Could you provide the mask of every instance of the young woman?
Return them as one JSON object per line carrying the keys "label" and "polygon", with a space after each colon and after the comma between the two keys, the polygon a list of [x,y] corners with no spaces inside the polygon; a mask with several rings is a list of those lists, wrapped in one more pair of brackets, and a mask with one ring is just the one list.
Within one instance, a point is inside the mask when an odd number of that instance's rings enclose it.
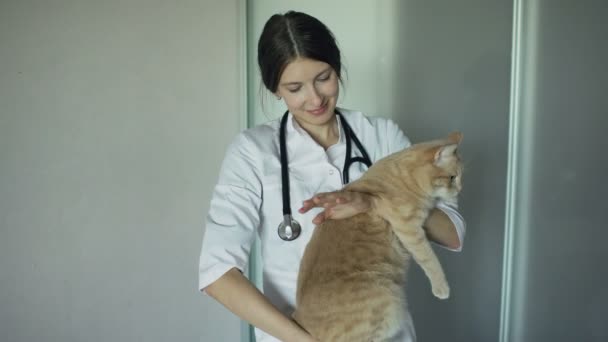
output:
{"label": "young woman", "polygon": [[[282,118],[247,130],[239,134],[229,147],[222,165],[218,183],[212,197],[200,259],[199,288],[217,300],[238,316],[255,326],[257,341],[314,341],[289,316],[294,309],[297,277],[301,256],[315,226],[328,218],[337,219],[351,216],[369,209],[369,200],[362,195],[345,192],[332,192],[342,188],[344,183],[359,178],[367,168],[363,163],[356,163],[344,169],[345,160],[359,156],[367,156],[372,162],[409,146],[410,142],[394,122],[386,119],[365,116],[359,112],[336,107],[341,79],[341,56],[333,35],[323,23],[306,14],[291,11],[283,15],[274,15],[267,22],[258,43],[258,61],[263,82],[267,89],[285,102],[288,110]],[[431,213],[425,225],[429,238],[451,250],[460,250],[464,233],[464,221],[455,209],[441,202]],[[263,293],[253,286],[242,273],[247,265],[251,246],[257,233],[262,242],[263,270]],[[284,220],[284,192],[283,179],[288,178],[288,206],[298,209],[291,214],[301,226],[300,231],[286,219],[289,227],[277,228]],[[415,341],[415,334],[411,320],[404,323],[404,341]],[[347,159],[347,145],[350,153]]]}

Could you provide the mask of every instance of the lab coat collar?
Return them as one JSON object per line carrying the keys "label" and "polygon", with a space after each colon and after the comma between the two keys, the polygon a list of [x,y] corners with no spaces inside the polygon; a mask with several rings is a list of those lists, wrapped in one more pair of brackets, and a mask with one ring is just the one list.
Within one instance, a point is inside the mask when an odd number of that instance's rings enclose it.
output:
{"label": "lab coat collar", "polygon": [[[287,140],[288,162],[291,167],[301,167],[304,165],[312,165],[319,162],[321,157],[323,162],[329,162],[328,156],[324,149],[314,141],[310,135],[300,126],[294,118],[291,112],[289,112],[286,127],[287,125]],[[334,145],[330,148],[334,148],[338,145],[345,145],[345,140],[344,135],[340,121],[338,121],[339,133],[339,139],[336,145]],[[339,115],[336,120],[340,120]]]}
{"label": "lab coat collar", "polygon": [[[293,114],[290,111],[288,115],[287,127],[287,131],[288,137],[296,134],[302,137],[306,137],[312,139],[308,133],[304,130],[294,118]],[[341,118],[340,115],[336,115],[337,122],[339,130],[339,138],[336,144],[337,145],[345,144],[345,141],[343,129],[341,122]]]}
{"label": "lab coat collar", "polygon": [[345,143],[345,139],[342,125],[341,120],[341,116],[339,115],[336,116],[338,126],[339,128],[339,138],[337,144],[338,145],[346,144]]}

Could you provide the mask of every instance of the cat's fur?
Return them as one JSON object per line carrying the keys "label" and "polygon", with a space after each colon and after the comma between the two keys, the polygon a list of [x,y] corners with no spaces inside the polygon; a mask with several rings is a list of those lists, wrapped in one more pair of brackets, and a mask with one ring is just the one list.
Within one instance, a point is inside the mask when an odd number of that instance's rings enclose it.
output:
{"label": "cat's fur", "polygon": [[403,324],[406,315],[405,280],[411,255],[424,271],[431,283],[433,295],[445,300],[449,295],[449,287],[442,268],[427,239],[422,225],[438,199],[454,203],[461,188],[462,165],[456,151],[462,137],[461,133],[453,133],[446,139],[417,144],[379,160],[358,180],[346,186],[343,190],[360,192],[370,195],[372,199],[372,210],[347,219],[326,221],[316,228],[303,256],[298,277],[296,308],[292,318],[319,341],[326,342],[348,341],[353,342],[384,341],[395,335]]}

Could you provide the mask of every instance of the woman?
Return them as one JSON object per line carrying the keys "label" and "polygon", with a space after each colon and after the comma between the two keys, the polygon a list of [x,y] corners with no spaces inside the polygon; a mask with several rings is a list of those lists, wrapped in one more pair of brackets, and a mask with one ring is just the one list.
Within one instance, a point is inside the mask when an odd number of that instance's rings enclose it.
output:
{"label": "woman", "polygon": [[[332,34],[323,23],[305,13],[289,12],[283,15],[274,15],[266,23],[258,44],[258,61],[264,86],[287,105],[285,140],[288,163],[289,190],[292,208],[301,207],[293,215],[302,227],[300,236],[292,241],[282,240],[277,233],[277,227],[283,220],[279,133],[280,119],[249,129],[239,134],[228,149],[211,202],[200,260],[200,288],[238,316],[255,326],[257,341],[314,341],[289,317],[295,306],[295,293],[299,263],[315,225],[329,218],[336,219],[348,217],[368,209],[371,202],[364,196],[346,192],[331,192],[343,188],[342,176],[347,139],[341,119],[346,121],[369,155],[372,162],[408,146],[410,142],[392,121],[380,118],[366,117],[361,113],[336,107],[341,79],[340,52]],[[464,233],[464,222],[456,210],[441,203],[431,213],[425,225],[430,239],[452,250],[460,250]],[[241,274],[247,265],[250,248],[257,233],[262,242],[264,294],[258,290]],[[349,170],[350,181],[359,178],[367,168],[362,163],[355,163]],[[413,341],[415,337],[411,322],[404,322],[406,341]],[[353,148],[353,156],[363,154],[357,148]]]}

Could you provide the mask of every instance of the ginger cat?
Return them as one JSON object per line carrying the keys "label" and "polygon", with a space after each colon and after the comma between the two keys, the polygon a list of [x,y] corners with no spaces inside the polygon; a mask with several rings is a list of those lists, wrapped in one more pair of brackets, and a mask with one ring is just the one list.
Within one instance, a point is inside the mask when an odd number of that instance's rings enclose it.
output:
{"label": "ginger cat", "polygon": [[405,293],[406,277],[411,255],[422,268],[429,279],[435,296],[445,300],[449,295],[449,287],[442,268],[426,236],[422,225],[438,199],[454,203],[461,188],[462,165],[456,150],[462,138],[461,133],[452,133],[445,139],[417,144],[379,160],[359,179],[346,186],[343,190],[362,192],[372,196],[372,207],[370,211],[342,220],[327,220],[316,228],[305,250],[298,277],[296,309],[292,317],[319,342],[363,342],[392,340],[400,330],[407,314]]}

